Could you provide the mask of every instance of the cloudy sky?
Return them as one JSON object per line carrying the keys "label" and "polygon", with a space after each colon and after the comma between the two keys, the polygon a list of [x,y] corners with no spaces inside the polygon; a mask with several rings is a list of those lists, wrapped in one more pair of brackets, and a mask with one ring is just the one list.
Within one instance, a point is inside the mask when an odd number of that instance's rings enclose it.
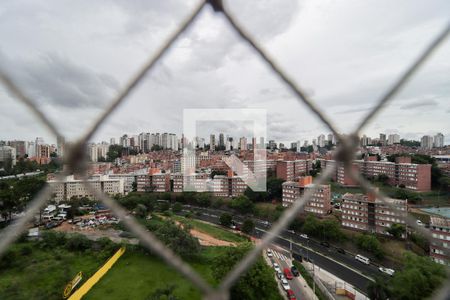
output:
{"label": "cloudy sky", "polygon": [[[69,141],[79,137],[129,79],[156,50],[195,5],[196,1],[174,0],[157,1],[133,0],[66,1],[62,0],[17,0],[0,3],[0,69],[7,73],[59,127]],[[385,0],[359,1],[232,0],[225,3],[243,25],[252,33],[283,68],[311,97],[337,125],[342,132],[350,132],[393,82],[449,22],[450,0],[399,1]],[[97,141],[142,132],[182,132],[183,110],[189,108],[255,108],[267,110],[268,138],[287,142],[314,138],[329,131],[292,94],[243,41],[238,38],[222,17],[207,7],[198,19],[122,105],[107,120],[93,138]],[[433,56],[383,112],[363,132],[370,136],[378,136],[379,132],[397,133],[406,138],[417,138],[425,134],[443,133],[450,145],[450,39],[447,39]],[[0,140],[21,139],[31,140],[42,135],[49,143],[55,140],[27,109],[0,87]],[[243,126],[231,126],[225,122],[215,121],[199,125],[201,132],[220,131],[236,136],[241,133],[232,130]]]}

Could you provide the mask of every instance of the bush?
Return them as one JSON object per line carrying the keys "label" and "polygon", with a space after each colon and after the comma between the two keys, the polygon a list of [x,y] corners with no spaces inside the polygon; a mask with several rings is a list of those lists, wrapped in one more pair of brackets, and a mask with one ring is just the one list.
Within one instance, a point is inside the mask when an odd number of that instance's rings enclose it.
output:
{"label": "bush", "polygon": [[48,248],[56,248],[56,247],[64,245],[66,241],[66,237],[65,237],[64,233],[62,233],[50,230],[47,230],[42,232],[41,237],[42,239],[40,243],[41,247]]}
{"label": "bush", "polygon": [[227,213],[223,213],[220,217],[219,222],[220,220],[220,224],[226,227],[229,227],[231,225],[232,221],[232,217],[231,215]]}
{"label": "bush", "polygon": [[356,242],[357,246],[361,249],[369,252],[373,254],[374,254],[375,257],[379,259],[383,258],[384,254],[382,248],[381,249],[381,244],[378,240],[375,235],[361,234],[363,235],[359,235],[356,239]]}
{"label": "bush", "polygon": [[247,234],[251,234],[253,231],[255,227],[255,225],[254,221],[250,219],[247,219],[243,222],[241,231]]}
{"label": "bush", "polygon": [[179,202],[175,202],[173,206],[172,207],[172,211],[175,213],[181,212],[183,208],[182,204]]}
{"label": "bush", "polygon": [[74,234],[68,237],[65,245],[68,250],[75,251],[83,251],[89,249],[91,246],[91,242],[86,236],[79,234]]}

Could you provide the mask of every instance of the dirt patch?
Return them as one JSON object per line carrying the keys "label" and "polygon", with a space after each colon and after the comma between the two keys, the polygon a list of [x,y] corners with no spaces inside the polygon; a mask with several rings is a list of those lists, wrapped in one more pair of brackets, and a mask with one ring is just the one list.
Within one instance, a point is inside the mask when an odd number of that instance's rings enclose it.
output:
{"label": "dirt patch", "polygon": [[232,242],[224,241],[213,237],[209,235],[191,228],[190,233],[190,234],[198,239],[200,244],[203,246],[236,246],[236,244]]}
{"label": "dirt patch", "polygon": [[[236,246],[236,243],[231,242],[218,239],[210,235],[192,228],[189,233],[194,237],[198,239],[201,246]],[[182,224],[178,221],[174,221],[176,225],[181,226],[179,227],[183,228],[183,224]],[[163,216],[159,216],[166,220],[168,218],[164,216]]]}

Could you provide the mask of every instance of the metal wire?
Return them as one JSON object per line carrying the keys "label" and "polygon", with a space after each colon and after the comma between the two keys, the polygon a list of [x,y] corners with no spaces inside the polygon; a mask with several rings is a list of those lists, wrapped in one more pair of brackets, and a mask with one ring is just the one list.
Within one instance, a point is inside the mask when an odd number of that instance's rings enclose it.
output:
{"label": "metal wire", "polygon": [[[119,107],[144,78],[145,76],[168,51],[177,39],[196,19],[206,4],[210,4],[216,12],[223,15],[230,25],[236,32],[256,53],[287,86],[297,97],[300,102],[305,104],[340,140],[337,159],[349,166],[356,151],[354,138],[362,128],[368,124],[373,118],[398,92],[443,42],[450,32],[449,24],[443,30],[412,64],[408,69],[383,96],[372,111],[368,114],[357,128],[354,134],[347,137],[341,136],[331,121],[286,73],[227,9],[220,0],[199,1],[189,15],[169,37],[143,67],[134,75],[123,89],[112,101],[111,105],[105,110],[83,137],[67,161],[70,170],[78,170],[77,165],[87,165],[86,157],[80,154],[81,150],[92,137],[109,115]],[[126,210],[107,195],[97,190],[90,184],[85,175],[83,183],[92,194],[106,205],[124,222],[125,226],[139,238],[143,245],[158,255],[169,265],[182,274],[201,290],[205,299],[227,299],[229,295],[229,289],[252,265],[265,247],[291,222],[320,185],[326,182],[334,171],[335,166],[325,169],[315,182],[314,188],[308,190],[288,208],[262,239],[261,243],[257,245],[234,267],[221,283],[218,289],[214,289],[194,270],[133,218],[128,216]],[[20,218],[0,232],[0,257],[26,228],[27,224],[51,196],[52,188],[47,184],[33,200],[25,211],[25,215]],[[8,76],[0,70],[0,80],[7,89],[20,101],[25,104],[57,138],[63,137],[49,120]],[[394,209],[385,195],[377,190],[357,172],[349,168],[351,177],[359,183],[364,190],[374,193],[385,204]],[[412,216],[407,216],[406,220],[407,224],[419,231],[428,239],[432,239],[431,233],[418,226]],[[449,280],[435,295],[440,299],[444,299],[449,296]],[[58,180],[62,181],[67,174],[58,174]]]}

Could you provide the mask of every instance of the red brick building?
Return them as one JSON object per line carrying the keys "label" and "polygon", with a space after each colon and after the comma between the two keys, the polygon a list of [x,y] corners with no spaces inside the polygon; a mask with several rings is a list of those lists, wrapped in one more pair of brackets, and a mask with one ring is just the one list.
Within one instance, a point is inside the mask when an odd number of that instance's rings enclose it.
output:
{"label": "red brick building", "polygon": [[450,266],[450,257],[444,252],[444,248],[450,251],[450,219],[442,217],[434,216],[430,216],[430,230],[433,238],[430,244],[430,255],[433,260],[438,263]]}
{"label": "red brick building", "polygon": [[343,196],[341,209],[342,211],[342,225],[349,228],[363,231],[374,232],[381,234],[387,234],[386,229],[388,229],[395,223],[404,225],[407,212],[407,200],[392,199],[388,199],[391,205],[398,209],[393,209],[371,194],[368,195],[347,193]]}
{"label": "red brick building", "polygon": [[[299,177],[299,180],[295,182],[291,181],[285,182],[282,185],[282,205],[285,207],[289,207],[309,189],[316,187],[312,182],[312,177],[310,176]],[[312,196],[310,200],[306,203],[304,207],[304,211],[307,212],[322,216],[326,215],[331,209],[331,192],[330,185],[321,185]]]}

